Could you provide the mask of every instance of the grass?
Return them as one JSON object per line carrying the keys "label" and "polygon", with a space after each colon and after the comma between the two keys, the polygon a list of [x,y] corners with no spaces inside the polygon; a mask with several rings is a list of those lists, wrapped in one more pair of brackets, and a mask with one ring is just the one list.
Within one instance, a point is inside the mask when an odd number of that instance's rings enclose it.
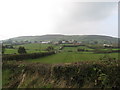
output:
{"label": "grass", "polygon": [[[78,48],[81,49],[89,50],[93,50],[95,49],[91,49],[85,46],[79,46],[79,47],[64,47],[62,51],[62,52],[52,55],[40,58],[34,59],[24,60],[23,62],[31,63],[35,63],[34,64],[38,62],[39,63],[57,64],[62,63],[69,63],[83,61],[94,61],[99,62],[97,61],[101,59],[100,58],[106,55],[109,57],[109,56],[113,58],[119,59],[118,56],[119,53],[111,53],[103,54],[101,53],[99,54],[91,52],[77,52],[77,50]],[[23,88],[24,86],[26,87],[31,86],[29,87],[33,86],[37,87],[39,86],[41,88],[50,88],[54,87],[50,84],[45,84],[44,86],[43,82],[42,84],[39,76],[37,78],[37,74],[32,73],[34,74],[32,75],[31,73],[30,75],[27,79],[26,77],[24,84],[23,82]],[[58,50],[61,45],[44,44],[38,44],[34,43],[36,44],[25,44],[21,46],[23,46],[27,49],[27,53],[44,52],[45,52],[44,50],[49,46],[53,46],[54,48]],[[12,74],[13,74],[11,70],[7,69],[4,69],[2,73],[2,82],[3,80],[2,85],[4,86],[8,84],[11,80],[9,79]],[[17,50],[19,46],[20,46],[22,45],[13,46],[16,48],[14,49],[6,49],[5,52],[7,54],[12,54],[17,53]],[[12,64],[13,64],[19,61],[7,61]],[[111,50],[109,49],[100,49],[103,50]],[[15,70],[15,72],[17,72],[20,70]],[[111,49],[114,50],[119,50],[117,49]],[[73,52],[68,52],[68,51],[72,51]],[[34,68],[33,66],[30,67]],[[87,64],[83,65],[86,66],[86,65]],[[44,70],[43,67],[42,69]],[[45,66],[47,66],[46,64]],[[38,67],[37,68],[38,70]]]}
{"label": "grass", "polygon": [[5,54],[11,54],[18,53],[17,50],[18,49],[5,49]]}
{"label": "grass", "polygon": [[64,51],[69,51],[69,50],[73,51],[77,51],[77,49],[81,49],[90,50],[94,50],[92,49],[91,49],[85,46],[81,46],[77,47],[64,47]]}
{"label": "grass", "polygon": [[[48,46],[53,46],[55,50],[58,50],[61,46],[64,45],[64,44],[61,44],[61,45],[53,45],[53,44],[39,44],[39,43],[30,43],[30,44],[16,45],[14,46],[15,49],[5,49],[5,54],[14,54],[14,53],[17,53],[17,51],[20,46],[24,46],[27,52],[27,53],[37,53],[37,52],[45,51],[45,50]],[[64,47],[64,49],[61,51],[66,52],[66,51],[77,51],[78,48],[80,49],[85,49],[85,50],[94,50],[94,49],[92,49],[85,46],[79,46],[79,47]],[[104,50],[110,50],[110,49],[100,49],[104,51]],[[116,48],[111,50],[120,50],[120,49],[117,49]],[[68,45],[71,45],[71,44],[68,44]],[[66,44],[65,44],[66,45]]]}
{"label": "grass", "polygon": [[60,53],[53,55],[41,58],[35,59],[30,59],[25,61],[30,62],[34,62],[49,63],[53,64],[56,63],[69,63],[73,62],[84,61],[88,60],[95,61],[101,59],[99,58],[105,56],[103,55],[108,55],[117,59],[118,59],[118,53],[104,54],[95,54],[90,52],[86,52],[82,53],[81,51],[81,53],[77,52],[63,52],[65,53]]}
{"label": "grass", "polygon": [[29,44],[17,45],[13,46],[16,48],[20,48],[18,47],[23,46],[27,49],[42,50],[43,50],[47,48],[49,46],[53,46],[54,48],[58,48],[58,46],[51,44],[44,44],[36,43],[33,43]]}
{"label": "grass", "polygon": [[[14,54],[14,53],[18,54],[18,49],[5,49],[5,54]],[[44,52],[46,51],[37,50],[33,49],[29,49],[25,51],[27,51],[27,53],[35,53]]]}
{"label": "grass", "polygon": [[4,69],[2,72],[2,86],[4,86],[4,85],[9,83],[9,78],[11,74],[10,70],[8,69]]}
{"label": "grass", "polygon": [[58,50],[61,45],[58,45],[46,44],[33,43],[31,44],[15,45],[14,48],[16,49],[5,49],[5,54],[14,54],[14,53],[18,54],[18,52],[17,52],[19,47],[22,46],[24,46],[27,52],[28,53],[32,53],[45,52],[45,49],[49,46],[53,46],[55,50],[56,48]]}
{"label": "grass", "polygon": [[[120,73],[120,68],[119,63],[118,61],[114,62],[112,60],[112,65],[102,62],[91,62],[85,61],[87,62],[82,62],[74,64],[74,63],[69,65],[63,64],[57,64],[53,65],[37,63],[20,63],[22,62],[11,63],[11,64],[6,62],[3,64],[4,69],[6,70],[8,69],[15,72],[11,75],[12,77],[8,84],[6,84],[2,87],[9,88],[17,88],[15,87],[24,88],[101,88],[105,89],[108,88],[119,87],[120,85],[119,80],[120,82],[120,77],[119,79]],[[9,71],[4,71],[4,76],[6,73],[8,77],[3,77],[6,78],[6,82],[9,82],[7,81],[8,79]],[[19,65],[20,64],[24,64],[24,68],[22,67],[18,67]],[[97,79],[97,85],[96,82],[95,82]],[[24,69],[24,73],[23,71]],[[19,81],[20,79],[20,83]],[[17,68],[14,68],[15,67]]]}
{"label": "grass", "polygon": [[45,52],[45,50],[48,46],[52,46],[56,49],[60,47],[55,45],[49,44],[41,44],[37,43],[33,43],[31,44],[15,45],[14,48],[16,49],[5,49],[5,54],[14,54],[14,53],[18,54],[18,52],[17,52],[19,47],[22,46],[24,46],[27,52],[28,53],[32,53]]}
{"label": "grass", "polygon": [[[95,49],[91,49],[85,46],[79,46],[79,47],[64,47],[61,53],[58,53],[54,55],[44,57],[36,59],[32,59],[26,60],[24,61],[33,62],[50,63],[67,63],[80,61],[93,60],[93,61],[98,60],[105,55],[107,55],[105,54],[96,54],[92,52],[77,52],[77,50],[78,48],[81,49],[89,50],[93,50]],[[23,45],[26,49],[28,54],[29,53],[34,53],[41,52],[45,52],[44,50],[49,46],[53,46],[57,51],[61,45],[44,44],[33,43],[35,44],[25,44]],[[17,49],[19,46],[22,46],[20,45],[18,45],[13,47],[17,48],[16,49],[6,49],[5,53],[10,54],[17,53]],[[118,53],[111,53],[107,54],[108,55],[114,58],[118,59]],[[109,49],[100,49],[104,51],[105,50],[111,50]],[[115,49],[113,50],[117,50],[119,49]],[[68,52],[71,51],[73,52]],[[40,49],[41,47],[41,51]]]}

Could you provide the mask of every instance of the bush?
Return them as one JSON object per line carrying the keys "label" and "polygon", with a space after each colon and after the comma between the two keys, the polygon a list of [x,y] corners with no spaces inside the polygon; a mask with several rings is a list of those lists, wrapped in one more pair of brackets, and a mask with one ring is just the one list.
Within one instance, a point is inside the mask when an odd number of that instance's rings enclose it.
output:
{"label": "bush", "polygon": [[104,63],[109,65],[113,65],[118,63],[118,60],[117,59],[112,57],[108,55],[104,55],[103,57],[100,57],[100,60]]}
{"label": "bush", "polygon": [[53,76],[58,80],[62,79],[67,81],[66,84],[70,86],[76,86],[80,88],[81,87],[85,87],[83,86],[91,83],[92,85],[91,87],[103,88],[114,87],[119,87],[120,85],[119,81],[120,79],[120,68],[116,68],[119,66],[115,66],[115,64],[112,66],[108,66],[107,64],[97,63],[99,64],[89,63],[83,63],[85,64],[71,65],[66,66],[60,65],[56,65],[53,69]]}
{"label": "bush", "polygon": [[77,47],[81,45],[79,45],[63,45],[63,47]]}
{"label": "bush", "polygon": [[51,46],[50,46],[45,49],[48,51],[53,51],[55,49]]}
{"label": "bush", "polygon": [[83,51],[85,51],[85,49],[77,49],[78,52]]}
{"label": "bush", "polygon": [[18,49],[18,53],[21,54],[27,53],[25,48],[23,47],[19,47]]}

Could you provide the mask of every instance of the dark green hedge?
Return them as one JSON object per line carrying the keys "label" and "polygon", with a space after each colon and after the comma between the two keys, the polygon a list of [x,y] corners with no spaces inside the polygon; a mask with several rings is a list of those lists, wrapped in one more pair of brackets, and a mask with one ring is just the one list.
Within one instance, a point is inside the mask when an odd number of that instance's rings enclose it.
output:
{"label": "dark green hedge", "polygon": [[38,53],[24,54],[14,54],[10,55],[12,54],[8,55],[4,55],[2,56],[2,60],[19,60],[30,59],[34,59],[42,57],[47,56],[54,54],[55,54],[54,50],[53,52],[46,52]]}
{"label": "dark green hedge", "polygon": [[104,50],[106,51],[98,50],[97,49],[92,52],[97,53],[119,53],[120,51],[120,50]]}
{"label": "dark green hedge", "polygon": [[[93,88],[120,88],[120,62],[118,59],[117,61],[112,63],[113,64],[107,64],[103,62],[90,62],[86,61],[82,62],[67,64],[56,64],[54,65],[50,64],[32,63],[28,63],[16,62],[12,63],[6,62],[3,63],[3,71],[4,69],[8,69],[12,71],[17,74],[14,75],[16,76],[12,76],[13,81],[16,81],[16,78],[20,78],[18,77],[20,74],[24,69],[24,73],[31,75],[35,75],[33,74],[38,73],[39,77],[36,79],[40,79],[40,77],[43,77],[42,81],[43,80],[47,81],[49,84],[51,81],[51,80],[55,82],[53,84],[54,86],[58,84],[57,82],[65,81],[65,85],[67,85],[63,87],[68,88],[66,87],[82,88],[88,88],[86,87]],[[10,85],[12,82],[11,80],[11,82]],[[35,82],[34,85],[36,84]],[[60,88],[59,85],[58,87]],[[15,78],[13,77],[17,77]]]}
{"label": "dark green hedge", "polygon": [[53,73],[54,77],[58,80],[63,79],[67,81],[66,85],[67,84],[69,86],[74,85],[72,86],[76,85],[78,86],[75,86],[80,88],[85,86],[83,85],[87,85],[91,84],[91,87],[101,88],[105,88],[112,87],[110,88],[119,87],[120,89],[120,66],[115,65],[115,64],[110,66],[109,64],[109,66],[102,64],[90,64],[90,63],[88,64],[84,63],[86,64],[76,65],[63,66],[59,65],[54,67],[53,69]]}
{"label": "dark green hedge", "polygon": [[77,47],[81,45],[79,45],[63,45],[63,47]]}

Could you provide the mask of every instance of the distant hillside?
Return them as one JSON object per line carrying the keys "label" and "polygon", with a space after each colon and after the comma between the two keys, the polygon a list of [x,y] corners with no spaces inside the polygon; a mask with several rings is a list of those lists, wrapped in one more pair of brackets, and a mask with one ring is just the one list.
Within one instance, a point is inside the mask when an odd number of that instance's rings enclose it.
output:
{"label": "distant hillside", "polygon": [[109,43],[117,43],[118,42],[118,38],[111,37],[109,36],[95,35],[43,35],[41,36],[22,36],[8,39],[8,40],[4,40],[6,41],[10,41],[9,40],[13,41],[27,41],[25,40],[32,41],[39,41],[37,42],[42,41],[52,41],[67,40],[73,40],[71,39],[84,42],[90,42],[88,43],[92,42],[97,41],[100,43],[106,42]]}

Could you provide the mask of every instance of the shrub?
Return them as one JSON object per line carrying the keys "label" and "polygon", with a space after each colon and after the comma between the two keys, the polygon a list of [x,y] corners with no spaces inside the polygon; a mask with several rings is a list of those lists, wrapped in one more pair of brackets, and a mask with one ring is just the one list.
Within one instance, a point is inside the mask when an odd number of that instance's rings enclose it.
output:
{"label": "shrub", "polygon": [[85,49],[77,49],[78,53],[80,51],[85,51]]}
{"label": "shrub", "polygon": [[21,54],[27,53],[25,48],[23,47],[19,47],[18,49],[18,53]]}
{"label": "shrub", "polygon": [[103,57],[100,57],[100,60],[104,63],[110,65],[119,63],[117,62],[118,60],[117,59],[112,57],[108,55],[104,55]]}
{"label": "shrub", "polygon": [[53,51],[55,49],[51,46],[50,46],[45,49],[48,51]]}

